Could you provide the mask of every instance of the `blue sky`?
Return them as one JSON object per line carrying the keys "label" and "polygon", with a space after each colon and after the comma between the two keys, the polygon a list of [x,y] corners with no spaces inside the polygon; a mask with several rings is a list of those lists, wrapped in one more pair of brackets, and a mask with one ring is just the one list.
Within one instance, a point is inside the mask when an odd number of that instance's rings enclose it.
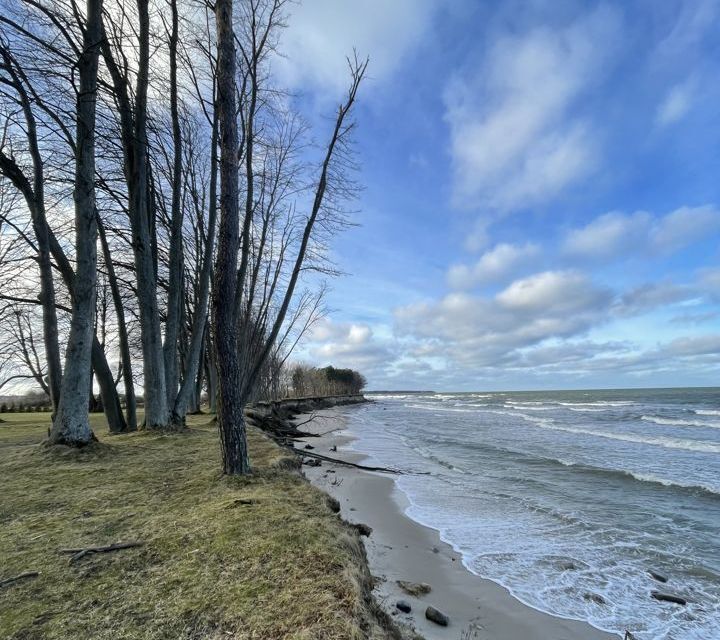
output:
{"label": "blue sky", "polygon": [[337,264],[348,274],[333,281],[328,303],[334,312],[316,327],[297,356],[307,362],[357,367],[367,375],[371,388],[452,390],[717,385],[720,372],[720,32],[720,0],[635,0],[630,2],[407,0],[307,0],[295,9],[282,45],[288,55],[279,68],[280,77],[301,93],[306,115],[321,126],[346,84],[344,57],[353,47],[370,56],[370,79],[363,87],[357,113],[362,192],[354,219],[362,226],[346,231],[332,246]]}

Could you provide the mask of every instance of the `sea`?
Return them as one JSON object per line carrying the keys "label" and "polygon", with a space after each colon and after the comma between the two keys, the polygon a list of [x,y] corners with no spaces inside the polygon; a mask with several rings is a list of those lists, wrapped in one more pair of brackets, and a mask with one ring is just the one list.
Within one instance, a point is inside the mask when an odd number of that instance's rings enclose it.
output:
{"label": "sea", "polygon": [[[405,471],[395,478],[409,517],[437,531],[461,556],[469,571],[501,584],[526,605],[563,617],[587,621],[596,628],[623,634],[627,629],[640,640],[720,640],[720,389],[714,388],[482,393],[387,393],[367,395],[374,402],[347,410],[348,428],[355,439],[349,447],[366,454],[376,464]],[[652,590],[686,598],[686,606],[655,600]],[[667,579],[666,584],[655,579],[650,571]]]}

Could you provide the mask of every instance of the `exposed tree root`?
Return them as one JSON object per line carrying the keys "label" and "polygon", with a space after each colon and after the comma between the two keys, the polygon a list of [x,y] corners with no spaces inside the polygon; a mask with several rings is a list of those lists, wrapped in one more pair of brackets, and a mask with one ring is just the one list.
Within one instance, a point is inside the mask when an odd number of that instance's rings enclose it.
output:
{"label": "exposed tree root", "polygon": [[145,542],[139,541],[134,541],[136,542],[117,543],[106,546],[91,547],[79,549],[61,549],[60,553],[72,554],[70,559],[70,563],[73,563],[87,555],[94,553],[103,553],[143,546]]}

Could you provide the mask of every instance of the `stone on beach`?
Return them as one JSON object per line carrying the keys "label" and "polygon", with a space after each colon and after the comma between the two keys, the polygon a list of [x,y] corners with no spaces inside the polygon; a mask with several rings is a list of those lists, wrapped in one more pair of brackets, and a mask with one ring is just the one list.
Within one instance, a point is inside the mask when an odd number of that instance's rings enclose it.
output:
{"label": "stone on beach", "polygon": [[372,529],[369,525],[362,523],[356,523],[352,525],[358,532],[362,536],[368,537],[372,534]]}
{"label": "stone on beach", "polygon": [[657,600],[662,601],[668,602],[680,605],[686,605],[688,601],[684,598],[671,594],[661,592],[657,591],[652,591],[651,596]]}
{"label": "stone on beach", "polygon": [[419,583],[401,580],[397,580],[396,582],[399,587],[404,591],[410,595],[417,597],[428,594],[431,590],[431,586],[426,583]]}
{"label": "stone on beach", "polygon": [[425,617],[429,620],[441,626],[448,626],[449,622],[449,617],[443,613],[432,606],[428,606],[425,612]]}
{"label": "stone on beach", "polygon": [[405,613],[410,613],[412,608],[410,604],[403,600],[398,600],[396,603],[396,608]]}
{"label": "stone on beach", "polygon": [[668,582],[668,578],[663,575],[658,573],[651,570],[647,571],[651,577],[656,580],[662,583],[666,583]]}
{"label": "stone on beach", "polygon": [[591,601],[596,603],[602,605],[606,604],[606,601],[604,597],[598,594],[590,592],[583,593],[583,598],[587,601]]}

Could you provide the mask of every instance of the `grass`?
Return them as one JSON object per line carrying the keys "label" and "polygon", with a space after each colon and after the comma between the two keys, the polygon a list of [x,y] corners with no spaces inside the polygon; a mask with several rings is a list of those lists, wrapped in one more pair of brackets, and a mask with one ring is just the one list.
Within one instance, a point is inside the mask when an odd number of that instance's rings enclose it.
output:
{"label": "grass", "polygon": [[[3,414],[0,434],[0,580],[33,570],[41,575],[0,588],[0,637],[4,639],[124,639],[343,639],[396,637],[369,596],[370,579],[357,535],[330,510],[327,497],[289,469],[288,455],[258,431],[248,433],[254,473],[245,479],[221,476],[217,432],[207,416],[191,416],[187,432],[170,436],[143,432],[111,437],[100,424],[101,416],[92,416],[101,442],[80,451],[38,446],[47,432],[49,416],[37,414]],[[86,556],[72,564],[62,548],[81,548],[130,541],[145,541],[142,547]]]}

